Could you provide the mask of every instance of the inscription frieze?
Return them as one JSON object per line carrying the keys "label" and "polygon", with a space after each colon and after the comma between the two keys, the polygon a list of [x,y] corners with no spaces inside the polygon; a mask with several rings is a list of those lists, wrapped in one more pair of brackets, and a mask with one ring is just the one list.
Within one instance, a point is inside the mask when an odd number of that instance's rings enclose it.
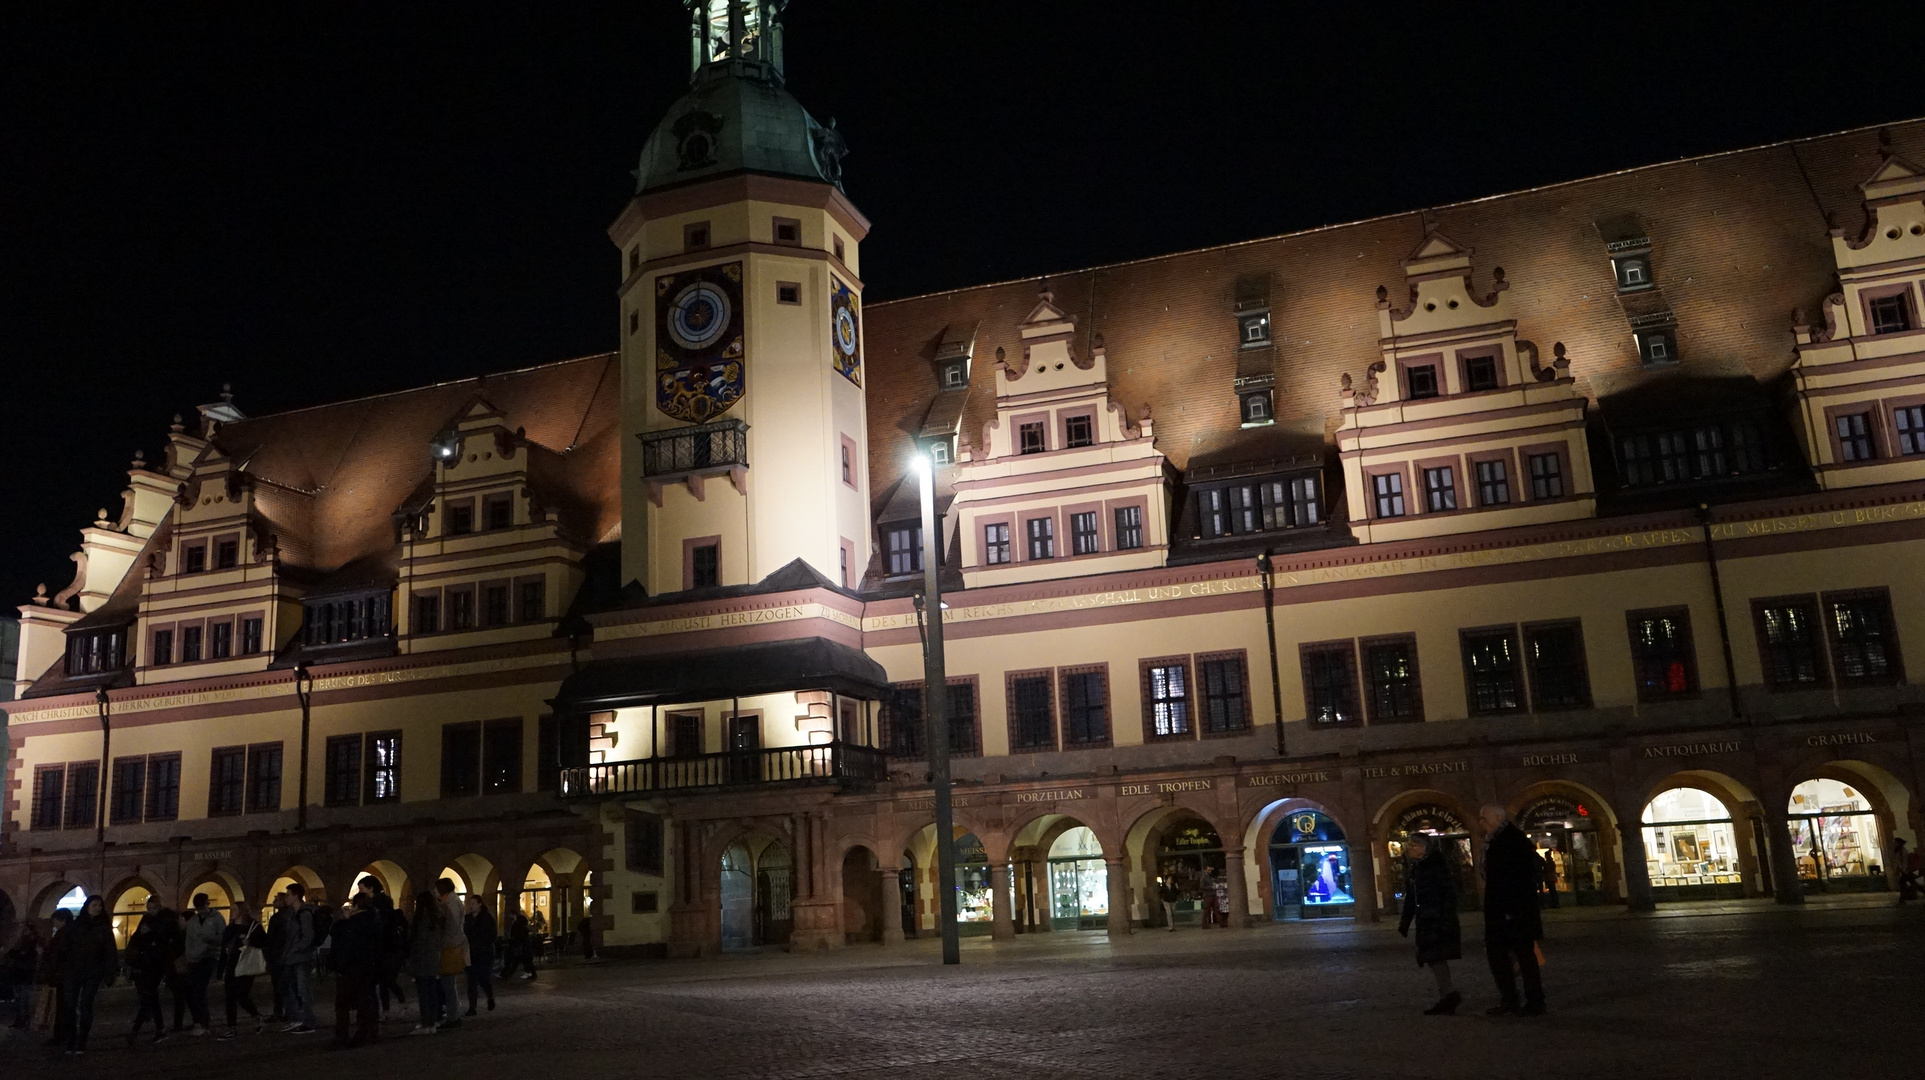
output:
{"label": "inscription frieze", "polygon": [[1251,787],[1294,786],[1304,784],[1329,782],[1335,779],[1335,774],[1328,770],[1309,770],[1296,772],[1264,774],[1243,778],[1242,785]]}
{"label": "inscription frieze", "polygon": [[1215,780],[1208,778],[1191,780],[1136,783],[1123,784],[1119,786],[1119,794],[1125,796],[1167,794],[1213,790]]}
{"label": "inscription frieze", "polygon": [[1362,767],[1361,772],[1364,779],[1374,779],[1466,773],[1470,771],[1469,760],[1450,761]]}
{"label": "inscription frieze", "polygon": [[1736,753],[1742,749],[1740,740],[1723,740],[1647,746],[1643,750],[1643,757],[1650,758],[1690,757]]}

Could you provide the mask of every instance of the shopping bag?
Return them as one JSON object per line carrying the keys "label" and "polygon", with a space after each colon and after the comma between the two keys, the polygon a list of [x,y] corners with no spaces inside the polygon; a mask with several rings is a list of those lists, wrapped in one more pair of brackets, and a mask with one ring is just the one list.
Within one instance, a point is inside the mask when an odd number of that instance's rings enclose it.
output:
{"label": "shopping bag", "polygon": [[49,1031],[54,1028],[57,1009],[57,988],[49,986],[36,987],[33,1017],[34,1030]]}
{"label": "shopping bag", "polygon": [[238,977],[266,975],[266,966],[264,954],[260,948],[252,946],[243,946],[237,958],[233,974]]}
{"label": "shopping bag", "polygon": [[1541,944],[1534,942],[1533,947],[1535,954],[1537,964],[1541,967],[1545,965],[1546,961],[1545,956],[1541,947]]}

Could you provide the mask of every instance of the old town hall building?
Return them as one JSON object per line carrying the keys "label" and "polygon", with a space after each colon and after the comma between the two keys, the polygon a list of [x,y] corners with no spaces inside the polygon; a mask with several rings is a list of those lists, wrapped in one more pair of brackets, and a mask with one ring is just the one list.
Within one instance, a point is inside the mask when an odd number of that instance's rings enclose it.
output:
{"label": "old town hall building", "polygon": [[[1002,935],[1161,926],[1158,879],[1179,885],[1178,923],[1194,923],[1204,870],[1226,881],[1230,922],[1374,917],[1397,902],[1401,841],[1418,830],[1445,837],[1475,902],[1479,804],[1505,803],[1549,856],[1567,903],[1628,905],[1889,888],[1894,841],[1917,839],[1925,766],[1925,519],[1925,121],[1789,142],[1207,250],[865,306],[862,246],[871,225],[843,187],[843,135],[813,118],[785,87],[780,3],[690,0],[692,83],[642,147],[634,196],[609,229],[619,278],[616,352],[258,417],[230,393],[175,422],[81,538],[73,576],[21,604],[21,650],[0,836],[0,910],[44,917],[79,891],[104,893],[126,929],[146,897],[263,901],[290,879],[333,901],[368,873],[399,894],[437,878],[570,929],[586,920],[608,950],[683,955],[772,943],[812,949],[930,933],[939,889],[956,888],[965,930]],[[959,869],[937,882],[923,707],[918,453],[936,462]]]}

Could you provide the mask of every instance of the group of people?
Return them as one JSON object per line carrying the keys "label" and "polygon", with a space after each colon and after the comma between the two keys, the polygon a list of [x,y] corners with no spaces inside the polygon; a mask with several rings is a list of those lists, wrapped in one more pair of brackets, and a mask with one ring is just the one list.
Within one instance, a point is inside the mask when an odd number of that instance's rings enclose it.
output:
{"label": "group of people", "polygon": [[1195,898],[1199,909],[1199,924],[1201,928],[1228,927],[1229,887],[1227,880],[1217,878],[1206,866],[1191,882],[1178,881],[1178,872],[1168,868],[1160,877],[1157,884],[1157,896],[1162,909],[1166,929],[1173,932],[1176,928],[1175,905],[1187,897]]}
{"label": "group of people", "polygon": [[[462,899],[449,878],[415,895],[405,915],[373,876],[363,876],[349,902],[338,909],[308,902],[305,886],[293,882],[274,898],[274,916],[263,923],[246,903],[235,901],[226,919],[198,892],[188,911],[176,914],[152,896],[127,943],[123,961],[136,992],[137,1008],[125,1041],[133,1048],[151,1020],[150,1044],[169,1038],[161,989],[172,998],[173,1033],[235,1039],[240,1012],[253,1018],[256,1035],[270,1028],[295,1036],[318,1031],[314,991],[317,967],[334,975],[335,1041],[357,1047],[379,1039],[381,1021],[407,1002],[400,976],[412,977],[416,994],[415,1036],[457,1029],[463,1021],[458,981],[466,975],[466,1017],[495,1008],[494,978],[498,960],[502,978],[536,979],[534,930],[523,912],[513,911],[504,939],[489,908],[477,895]],[[113,982],[122,965],[107,905],[98,895],[88,897],[78,911],[56,910],[49,938],[27,919],[0,958],[0,984],[11,986],[15,1029],[33,1026],[38,1003],[51,994],[53,1032],[46,1044],[73,1055],[85,1052],[99,989]],[[216,1028],[210,1012],[210,987],[217,976],[222,981],[226,1025]],[[271,985],[269,1015],[255,1001],[254,983],[264,975]]]}
{"label": "group of people", "polygon": [[[1546,1012],[1537,943],[1544,937],[1538,895],[1546,876],[1544,859],[1502,806],[1484,806],[1478,815],[1486,837],[1484,852],[1485,889],[1483,902],[1486,957],[1501,1000],[1486,1010],[1488,1015],[1539,1016]],[[1452,1015],[1463,1000],[1454,984],[1449,962],[1462,957],[1455,867],[1450,864],[1444,845],[1421,833],[1404,840],[1404,851],[1408,860],[1399,933],[1408,937],[1414,925],[1417,963],[1431,970],[1440,998],[1424,1012],[1428,1015]]]}

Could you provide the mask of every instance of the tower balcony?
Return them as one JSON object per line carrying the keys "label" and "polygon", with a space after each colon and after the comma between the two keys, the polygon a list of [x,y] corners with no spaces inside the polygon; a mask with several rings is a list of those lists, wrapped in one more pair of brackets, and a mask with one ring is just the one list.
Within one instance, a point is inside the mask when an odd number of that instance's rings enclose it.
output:
{"label": "tower balcony", "polygon": [[888,778],[888,762],[882,750],[837,739],[828,743],[725,751],[685,757],[656,757],[565,768],[560,771],[559,794],[563,799],[621,797],[727,787],[818,784],[864,785]]}
{"label": "tower balcony", "polygon": [[748,424],[732,418],[701,425],[644,432],[637,435],[642,444],[642,473],[651,500],[660,506],[662,488],[671,483],[686,483],[699,498],[701,484],[707,477],[727,475],[740,491],[746,485]]}

